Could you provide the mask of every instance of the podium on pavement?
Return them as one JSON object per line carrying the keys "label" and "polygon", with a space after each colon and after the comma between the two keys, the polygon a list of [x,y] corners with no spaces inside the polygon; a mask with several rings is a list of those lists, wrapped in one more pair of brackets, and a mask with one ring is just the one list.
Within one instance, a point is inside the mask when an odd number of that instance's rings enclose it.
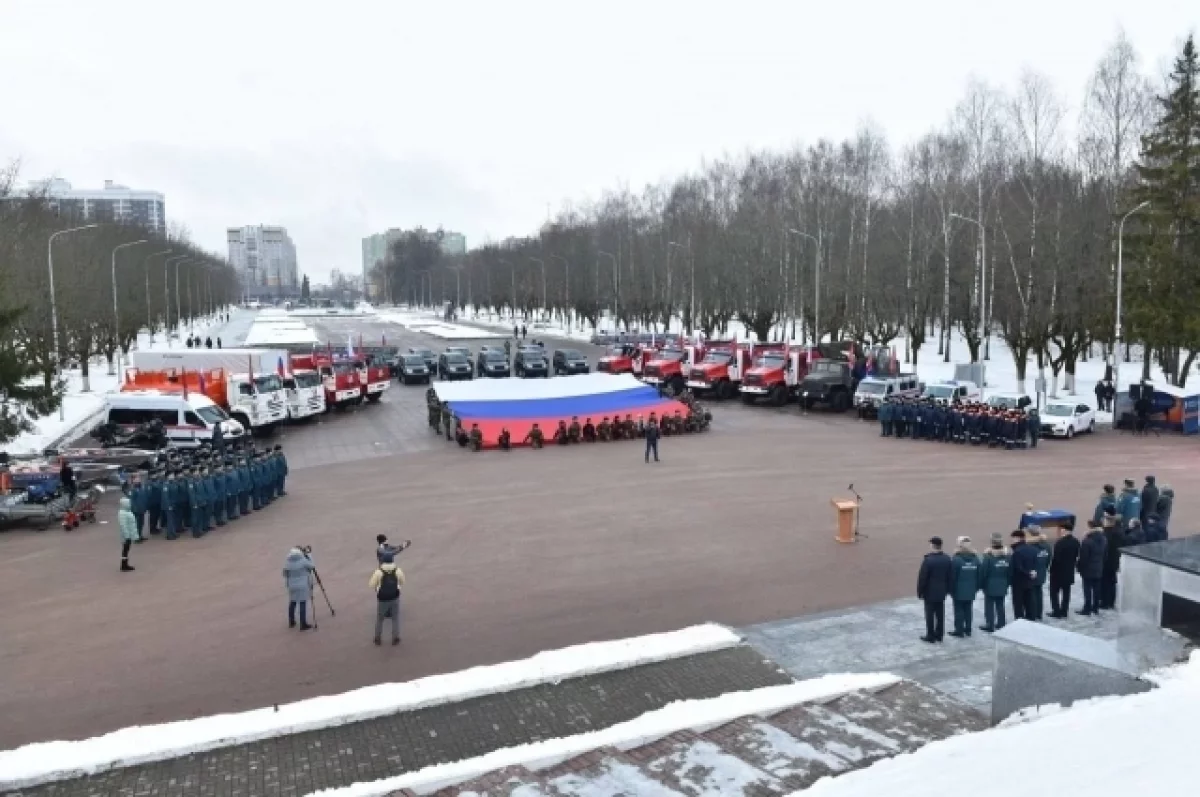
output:
{"label": "podium on pavement", "polygon": [[831,502],[835,508],[837,517],[837,533],[835,538],[838,543],[853,544],[856,540],[857,515],[859,504],[855,500],[845,499],[833,499]]}

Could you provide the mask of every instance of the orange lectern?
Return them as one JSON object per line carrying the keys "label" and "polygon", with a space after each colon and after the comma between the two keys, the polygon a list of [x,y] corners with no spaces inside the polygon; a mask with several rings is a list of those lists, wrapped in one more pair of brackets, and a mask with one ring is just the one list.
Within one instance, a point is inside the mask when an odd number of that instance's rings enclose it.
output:
{"label": "orange lectern", "polygon": [[837,513],[837,534],[835,538],[838,543],[856,543],[856,524],[858,504],[855,500],[833,499],[832,503]]}

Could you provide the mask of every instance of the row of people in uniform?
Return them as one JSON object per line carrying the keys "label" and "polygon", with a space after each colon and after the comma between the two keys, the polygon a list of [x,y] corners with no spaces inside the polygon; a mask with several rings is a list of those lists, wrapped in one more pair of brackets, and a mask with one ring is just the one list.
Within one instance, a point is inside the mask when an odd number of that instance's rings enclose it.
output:
{"label": "row of people in uniform", "polygon": [[1040,419],[1036,410],[1002,409],[975,402],[947,404],[929,399],[888,398],[879,405],[878,418],[881,425],[881,436],[930,440],[1011,449],[1037,446],[1040,429]]}
{"label": "row of people in uniform", "polygon": [[[672,415],[664,415],[660,420],[653,411],[647,420],[640,414],[635,421],[630,413],[624,418],[604,416],[598,425],[589,417],[581,424],[577,416],[573,416],[569,424],[566,420],[560,420],[551,437],[551,442],[558,445],[604,442],[645,438],[649,427],[654,426],[656,436],[668,436],[701,431],[707,428],[708,423],[702,415],[691,413],[685,417],[679,409]],[[456,429],[455,438],[459,445],[476,451],[483,450],[483,435],[477,424],[472,424],[471,430],[464,430],[460,423]],[[522,442],[537,450],[546,445],[545,431],[535,422]],[[505,426],[497,437],[497,445],[502,450],[509,450],[512,446],[511,434]]]}
{"label": "row of people in uniform", "polygon": [[202,536],[213,528],[223,526],[254,510],[262,510],[277,498],[286,495],[285,483],[288,472],[287,460],[280,446],[259,450],[240,442],[223,452],[214,452],[205,445],[202,449],[184,454],[174,450],[161,460],[155,470],[139,472],[129,486],[130,508],[134,515],[139,543],[148,535],[165,532],[165,539],[174,540],[187,529],[194,537]]}

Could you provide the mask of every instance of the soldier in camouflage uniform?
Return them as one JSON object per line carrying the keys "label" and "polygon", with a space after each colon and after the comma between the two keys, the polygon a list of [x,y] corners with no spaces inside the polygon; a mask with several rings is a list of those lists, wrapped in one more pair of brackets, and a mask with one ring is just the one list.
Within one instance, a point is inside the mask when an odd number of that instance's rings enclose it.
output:
{"label": "soldier in camouflage uniform", "polygon": [[469,443],[472,451],[477,452],[482,450],[483,440],[483,435],[477,424],[473,424],[469,434]]}
{"label": "soldier in camouflage uniform", "polygon": [[453,430],[453,415],[450,410],[448,405],[442,404],[441,419],[445,434],[446,440],[450,441],[454,439]]}
{"label": "soldier in camouflage uniform", "polygon": [[613,428],[608,416],[605,416],[597,427],[597,433],[599,441],[603,442],[607,442],[611,440],[613,435]]}
{"label": "soldier in camouflage uniform", "polygon": [[544,444],[544,434],[537,423],[535,422],[529,432],[524,439],[524,443],[528,444],[535,449],[541,449]]}

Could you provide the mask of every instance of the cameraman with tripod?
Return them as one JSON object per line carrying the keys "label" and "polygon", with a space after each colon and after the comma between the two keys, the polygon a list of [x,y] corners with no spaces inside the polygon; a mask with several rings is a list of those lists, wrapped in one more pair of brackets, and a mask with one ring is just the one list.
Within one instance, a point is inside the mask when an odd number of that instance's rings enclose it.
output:
{"label": "cameraman with tripod", "polygon": [[289,598],[288,613],[289,628],[296,628],[296,607],[299,605],[300,631],[306,631],[313,627],[307,623],[307,607],[312,595],[312,578],[310,574],[315,573],[315,565],[310,556],[311,547],[294,547],[288,553],[282,573]]}

